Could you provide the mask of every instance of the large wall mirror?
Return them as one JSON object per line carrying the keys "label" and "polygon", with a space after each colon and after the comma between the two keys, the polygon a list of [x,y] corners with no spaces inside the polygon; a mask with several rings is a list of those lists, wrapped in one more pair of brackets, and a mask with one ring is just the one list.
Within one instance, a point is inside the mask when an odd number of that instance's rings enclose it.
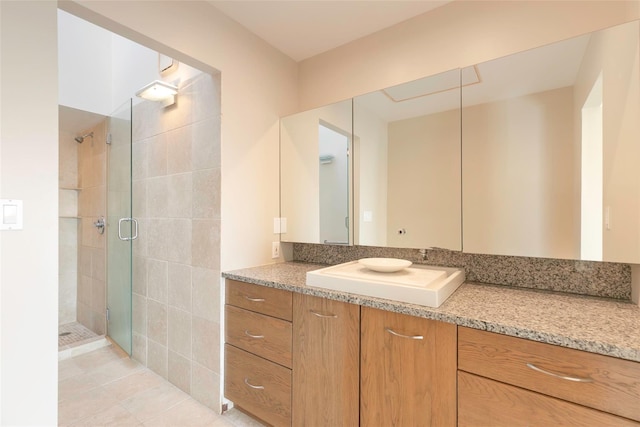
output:
{"label": "large wall mirror", "polygon": [[354,98],[354,242],[359,245],[416,248],[437,247],[461,251],[460,90],[460,70],[456,69]]}
{"label": "large wall mirror", "polygon": [[351,223],[352,201],[351,158],[350,154],[352,147],[352,99],[282,118],[280,123],[281,193],[282,241],[291,242],[347,245],[353,242],[353,228]]}
{"label": "large wall mirror", "polygon": [[639,23],[633,22],[477,65],[480,83],[463,87],[462,133],[463,155],[463,247],[465,252],[474,253],[639,263],[640,259],[640,111]]}

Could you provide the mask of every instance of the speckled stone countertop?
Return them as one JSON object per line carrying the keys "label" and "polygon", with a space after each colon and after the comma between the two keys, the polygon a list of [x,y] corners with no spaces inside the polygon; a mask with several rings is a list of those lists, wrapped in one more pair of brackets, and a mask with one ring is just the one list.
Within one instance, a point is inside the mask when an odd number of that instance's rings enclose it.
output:
{"label": "speckled stone countertop", "polygon": [[634,304],[615,300],[468,282],[464,283],[454,294],[438,308],[434,308],[319,288],[306,285],[306,273],[327,265],[292,262],[288,262],[226,272],[222,273],[223,277],[275,288],[392,311],[532,340],[640,362],[640,307]]}

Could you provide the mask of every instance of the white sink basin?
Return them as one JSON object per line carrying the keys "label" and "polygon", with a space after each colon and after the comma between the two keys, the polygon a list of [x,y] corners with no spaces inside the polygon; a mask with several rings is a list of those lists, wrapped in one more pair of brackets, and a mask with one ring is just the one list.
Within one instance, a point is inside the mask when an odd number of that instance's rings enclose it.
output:
{"label": "white sink basin", "polygon": [[463,269],[420,265],[414,265],[397,272],[386,273],[373,271],[358,263],[358,261],[354,261],[308,272],[305,280],[307,285],[368,296],[381,298],[432,307],[439,307],[465,280],[465,274]]}

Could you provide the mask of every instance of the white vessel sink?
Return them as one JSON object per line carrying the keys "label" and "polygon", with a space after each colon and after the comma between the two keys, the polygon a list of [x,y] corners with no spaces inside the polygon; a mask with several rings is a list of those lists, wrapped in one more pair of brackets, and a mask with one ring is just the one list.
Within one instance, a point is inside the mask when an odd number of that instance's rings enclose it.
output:
{"label": "white vessel sink", "polygon": [[306,285],[368,296],[381,298],[432,307],[439,307],[465,280],[465,274],[463,269],[420,265],[414,265],[397,272],[386,273],[373,271],[358,263],[358,261],[354,261],[308,272],[306,276]]}

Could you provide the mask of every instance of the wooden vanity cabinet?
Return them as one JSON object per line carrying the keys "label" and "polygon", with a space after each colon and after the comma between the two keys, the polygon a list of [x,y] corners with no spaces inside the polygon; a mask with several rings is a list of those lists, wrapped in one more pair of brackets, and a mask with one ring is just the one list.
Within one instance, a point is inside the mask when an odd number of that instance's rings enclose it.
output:
{"label": "wooden vanity cabinet", "polygon": [[359,406],[360,306],[297,293],[293,297],[293,353],[292,426],[357,426],[359,422]]}
{"label": "wooden vanity cabinet", "polygon": [[292,307],[293,299],[292,292],[226,279],[226,289],[225,366],[224,394],[234,405],[273,426],[291,426],[292,360]]}
{"label": "wooden vanity cabinet", "polygon": [[460,426],[474,426],[481,422],[489,422],[494,426],[543,425],[577,425],[586,426],[621,425],[640,425],[640,375],[640,363],[629,361],[464,327],[458,327],[458,420]]}
{"label": "wooden vanity cabinet", "polygon": [[361,375],[360,426],[426,426],[443,427],[456,425],[456,325],[365,307],[361,307]]}

